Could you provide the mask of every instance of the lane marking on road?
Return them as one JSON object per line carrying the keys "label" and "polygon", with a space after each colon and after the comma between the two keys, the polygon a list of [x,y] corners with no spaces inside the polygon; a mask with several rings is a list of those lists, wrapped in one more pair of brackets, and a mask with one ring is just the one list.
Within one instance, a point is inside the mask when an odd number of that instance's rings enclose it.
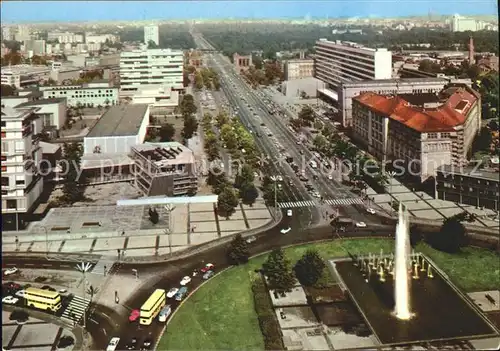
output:
{"label": "lane marking on road", "polygon": [[70,265],[64,264],[59,265],[62,267],[72,267]]}
{"label": "lane marking on road", "polygon": [[27,264],[29,263],[25,264],[25,266],[35,266],[35,264]]}

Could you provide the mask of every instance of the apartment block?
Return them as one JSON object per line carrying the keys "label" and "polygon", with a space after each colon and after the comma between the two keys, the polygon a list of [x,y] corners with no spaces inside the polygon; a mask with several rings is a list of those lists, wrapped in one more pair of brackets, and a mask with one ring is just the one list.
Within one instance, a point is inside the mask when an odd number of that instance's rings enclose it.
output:
{"label": "apartment block", "polygon": [[66,121],[67,117],[67,107],[66,98],[52,98],[48,99],[35,100],[24,102],[16,106],[16,108],[37,108],[37,112],[34,113],[40,118],[41,122],[42,128],[54,128],[57,130],[61,129],[64,125]]}
{"label": "apartment block", "polygon": [[119,100],[119,93],[118,88],[109,86],[109,83],[88,83],[88,84],[69,86],[48,86],[40,87],[40,91],[42,92],[45,99],[58,98],[66,98],[68,107],[76,107],[77,105],[86,106],[99,106],[116,105]]}
{"label": "apartment block", "polygon": [[114,35],[110,34],[104,34],[100,35],[96,34],[86,33],[85,36],[85,43],[87,44],[94,43],[99,44],[103,44],[107,41],[114,43],[114,42],[118,41],[118,37]]}
{"label": "apartment block", "polygon": [[184,91],[183,80],[184,57],[183,52],[179,50],[163,49],[150,49],[146,50],[138,50],[121,53],[120,62],[120,78],[121,92],[125,95],[133,95],[133,93],[138,91],[141,85],[154,85],[171,86],[173,90]]}
{"label": "apartment block", "polygon": [[145,196],[178,196],[191,194],[195,194],[198,188],[195,160],[193,152],[182,144],[175,142],[170,142],[166,143],[148,143],[132,147],[130,157],[134,160],[135,172],[135,184],[139,190],[141,190]]}
{"label": "apartment block", "polygon": [[480,128],[481,120],[481,103],[479,94],[465,85],[449,86],[437,95],[433,94],[426,94],[387,96],[380,95],[372,92],[366,92],[353,99],[353,138],[367,149],[369,153],[385,163],[390,162],[410,171],[422,181],[436,175],[436,171],[439,166],[448,164],[457,167],[467,164],[467,156],[471,148],[472,143]]}
{"label": "apartment block", "polygon": [[149,26],[145,26],[144,29],[144,42],[146,45],[151,41],[155,43],[157,45],[159,45],[159,27],[156,25],[151,25]]}
{"label": "apartment block", "polygon": [[454,167],[450,165],[444,165],[437,168],[436,183],[436,198],[448,201],[479,207],[488,208],[499,212],[499,183],[500,176],[497,168],[495,173],[491,170],[479,169],[475,167]]}
{"label": "apartment block", "polygon": [[39,145],[37,134],[42,131],[41,119],[36,115],[38,108],[14,108],[1,106],[1,142],[2,214],[2,228],[17,229],[24,228],[24,224],[29,218],[43,190],[43,181],[38,169],[42,156],[42,151]]}
{"label": "apartment block", "polygon": [[285,80],[292,80],[305,78],[312,77],[314,72],[314,59],[300,59],[298,60],[288,60],[285,64],[285,71],[284,69],[285,76]]}

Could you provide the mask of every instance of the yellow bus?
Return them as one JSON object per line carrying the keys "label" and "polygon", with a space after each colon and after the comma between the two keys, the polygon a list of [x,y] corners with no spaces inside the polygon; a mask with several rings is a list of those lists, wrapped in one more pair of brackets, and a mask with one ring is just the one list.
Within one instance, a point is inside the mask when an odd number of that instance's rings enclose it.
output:
{"label": "yellow bus", "polygon": [[153,293],[148,299],[142,306],[140,312],[140,324],[146,325],[150,325],[152,321],[158,314],[165,305],[166,303],[166,294],[165,290],[161,289],[156,289]]}
{"label": "yellow bus", "polygon": [[25,290],[24,298],[26,302],[26,306],[48,311],[57,312],[61,307],[61,298],[58,292],[30,287]]}

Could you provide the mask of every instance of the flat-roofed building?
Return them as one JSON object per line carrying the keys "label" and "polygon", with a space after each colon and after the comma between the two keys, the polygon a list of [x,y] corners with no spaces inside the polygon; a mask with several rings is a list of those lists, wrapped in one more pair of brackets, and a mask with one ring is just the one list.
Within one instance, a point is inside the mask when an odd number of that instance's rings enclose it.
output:
{"label": "flat-roofed building", "polygon": [[292,80],[305,78],[312,77],[314,72],[314,59],[298,59],[296,60],[290,60],[286,61],[284,73],[285,73],[285,80]]}
{"label": "flat-roofed building", "polygon": [[36,100],[24,102],[16,106],[16,108],[29,108],[34,107],[38,108],[36,114],[40,119],[42,124],[42,128],[54,128],[58,130],[62,128],[66,122],[67,114],[67,109],[66,98],[53,98],[47,99]]}
{"label": "flat-roofed building", "polygon": [[98,121],[84,138],[84,155],[89,154],[105,154],[126,153],[130,152],[130,148],[134,145],[143,143],[145,138],[149,121],[149,106],[145,104],[137,104],[135,105],[122,105],[112,106]]}
{"label": "flat-roofed building", "polygon": [[149,86],[142,86],[132,98],[132,104],[147,104],[152,107],[157,108],[174,108],[178,106],[179,102],[179,92],[172,90],[170,86],[164,86],[153,85]]}
{"label": "flat-roofed building", "polygon": [[193,151],[178,142],[169,142],[165,143],[146,143],[141,145],[137,145],[132,148],[130,157],[134,160],[135,170],[135,185],[147,196],[178,196],[195,194],[198,188],[198,182],[196,172],[196,166]]}
{"label": "flat-roofed building", "polygon": [[481,102],[479,93],[464,85],[448,87],[432,100],[427,96],[420,96],[422,101],[417,101],[419,95],[397,96],[385,96],[370,92],[366,92],[353,99],[353,138],[367,149],[369,153],[385,163],[391,162],[394,166],[397,159],[400,168],[409,170],[422,181],[436,174],[437,167],[447,164],[455,166],[464,166],[467,162],[467,156],[473,141],[480,128],[481,120]]}
{"label": "flat-roofed building", "polygon": [[475,167],[455,167],[451,165],[444,165],[437,168],[436,183],[436,198],[448,201],[480,207],[488,208],[499,212],[499,182],[500,176],[498,172],[498,168],[487,169],[479,169]]}
{"label": "flat-roofed building", "polygon": [[110,86],[109,82],[105,83],[95,84],[90,83],[81,85],[61,86],[48,86],[40,87],[40,90],[43,94],[43,98],[60,98],[62,97],[67,99],[67,105],[71,107],[76,107],[77,105],[86,106],[106,106],[117,105],[119,98],[119,92],[118,88]]}
{"label": "flat-roofed building", "polygon": [[2,216],[2,229],[20,229],[24,227],[34,209],[43,190],[43,182],[39,169],[42,153],[37,135],[42,132],[41,120],[36,114],[39,108],[14,108],[1,106],[1,140]]}

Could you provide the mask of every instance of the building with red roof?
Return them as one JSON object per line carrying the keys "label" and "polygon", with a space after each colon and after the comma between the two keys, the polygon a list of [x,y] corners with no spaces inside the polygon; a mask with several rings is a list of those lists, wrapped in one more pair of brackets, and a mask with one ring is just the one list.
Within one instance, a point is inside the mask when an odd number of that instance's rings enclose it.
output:
{"label": "building with red roof", "polygon": [[481,103],[479,94],[466,85],[452,85],[437,94],[390,95],[386,96],[371,92],[367,92],[353,98],[353,136],[359,143],[363,144],[371,154],[386,162],[393,162],[397,160],[399,165],[409,169],[423,181],[434,174],[438,166],[449,164],[459,166],[467,163],[467,156],[471,148],[473,140],[480,128],[481,118]]}

